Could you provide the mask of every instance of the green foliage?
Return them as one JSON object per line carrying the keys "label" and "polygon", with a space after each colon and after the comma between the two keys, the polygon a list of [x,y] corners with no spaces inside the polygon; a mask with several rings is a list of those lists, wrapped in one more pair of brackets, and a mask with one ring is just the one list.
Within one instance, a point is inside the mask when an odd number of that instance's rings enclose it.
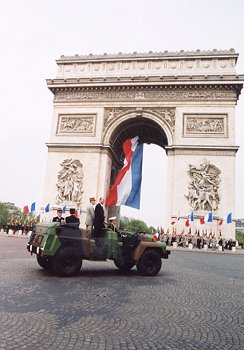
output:
{"label": "green foliage", "polygon": [[40,222],[40,215],[36,216],[35,213],[31,212],[27,214],[26,214],[17,207],[15,207],[12,209],[8,209],[5,204],[0,202],[0,227],[4,226],[8,223],[15,225],[16,224],[29,224],[35,222]]}
{"label": "green foliage", "polygon": [[137,231],[146,232],[150,232],[148,227],[147,227],[146,223],[140,220],[132,218],[123,217],[120,221],[120,230],[126,230],[130,232],[139,232]]}
{"label": "green foliage", "polygon": [[156,233],[156,229],[152,226],[151,226],[148,228],[149,232],[150,233],[156,234],[154,233]]}
{"label": "green foliage", "polygon": [[128,217],[121,217],[119,224],[119,229],[122,230],[127,230],[127,226],[130,220]]}
{"label": "green foliage", "polygon": [[0,204],[0,227],[6,225],[8,221],[9,214],[9,210],[7,208],[5,204],[1,203]]}
{"label": "green foliage", "polygon": [[244,244],[244,232],[240,231],[236,231],[236,240],[237,240],[239,244]]}

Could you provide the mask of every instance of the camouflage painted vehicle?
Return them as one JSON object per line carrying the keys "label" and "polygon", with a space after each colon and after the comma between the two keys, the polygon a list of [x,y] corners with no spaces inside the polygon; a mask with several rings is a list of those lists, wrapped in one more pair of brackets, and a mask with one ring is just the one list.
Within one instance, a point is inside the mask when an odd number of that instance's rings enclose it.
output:
{"label": "camouflage painted vehicle", "polygon": [[117,268],[124,272],[128,272],[133,266],[136,266],[138,273],[147,276],[154,276],[161,270],[161,259],[167,259],[170,252],[166,250],[165,243],[154,241],[151,235],[140,233],[120,232],[119,234],[107,228],[103,229],[100,238],[90,238],[88,231],[71,224],[60,225],[59,223],[41,223],[34,226],[33,231],[28,241],[27,248],[31,254],[36,254],[38,264],[43,268],[47,270],[52,270],[56,275],[63,276],[72,276],[78,274],[82,265],[82,260],[100,261],[113,260]]}

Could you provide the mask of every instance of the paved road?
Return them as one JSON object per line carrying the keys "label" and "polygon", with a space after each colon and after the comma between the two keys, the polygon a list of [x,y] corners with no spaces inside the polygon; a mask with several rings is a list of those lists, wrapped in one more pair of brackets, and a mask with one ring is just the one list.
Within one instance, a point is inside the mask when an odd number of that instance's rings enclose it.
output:
{"label": "paved road", "polygon": [[[157,349],[180,349],[189,350],[193,349],[206,350],[215,349],[223,350],[228,349],[239,350],[244,348],[243,328],[244,320],[243,300],[244,280],[244,255],[239,255],[173,251],[168,260],[163,260],[163,266],[158,276],[151,278],[138,276],[135,268],[127,275],[121,274],[114,266],[112,262],[102,263],[84,262],[80,275],[72,278],[58,278],[39,268],[34,257],[26,256],[25,248],[26,238],[0,237],[0,246],[5,248],[0,250],[0,315],[0,350],[40,349],[45,350],[65,350],[96,349],[100,350]],[[18,253],[6,259],[6,250],[9,245],[15,245]]]}

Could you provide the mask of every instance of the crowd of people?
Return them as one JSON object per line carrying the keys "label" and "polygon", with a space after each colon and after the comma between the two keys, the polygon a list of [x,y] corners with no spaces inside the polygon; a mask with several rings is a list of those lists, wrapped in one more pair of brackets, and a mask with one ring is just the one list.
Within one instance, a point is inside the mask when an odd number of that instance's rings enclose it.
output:
{"label": "crowd of people", "polygon": [[172,246],[175,241],[178,245],[176,246],[185,247],[183,248],[189,247],[189,244],[193,244],[193,248],[203,249],[205,244],[208,248],[217,249],[220,245],[222,248],[222,250],[227,249],[231,251],[232,247],[236,247],[237,243],[235,240],[231,239],[226,239],[221,236],[221,233],[217,238],[216,236],[211,234],[207,235],[208,234],[200,235],[199,233],[193,234],[190,233],[186,234],[173,234],[161,232],[159,236],[159,240],[166,243],[167,246]]}

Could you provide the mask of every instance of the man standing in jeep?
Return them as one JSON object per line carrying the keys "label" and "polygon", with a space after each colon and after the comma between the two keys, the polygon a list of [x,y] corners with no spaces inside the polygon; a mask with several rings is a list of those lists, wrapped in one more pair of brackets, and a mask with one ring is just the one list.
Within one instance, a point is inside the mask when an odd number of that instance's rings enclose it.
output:
{"label": "man standing in jeep", "polygon": [[70,210],[70,216],[66,217],[66,223],[69,224],[67,223],[75,224],[79,225],[80,223],[79,217],[78,219],[75,215],[75,210],[76,209],[72,208]]}
{"label": "man standing in jeep", "polygon": [[95,209],[94,226],[94,237],[98,237],[102,234],[101,233],[102,228],[105,228],[105,221],[104,210],[103,205],[105,201],[103,197],[101,197],[99,198],[99,202],[96,206]]}

